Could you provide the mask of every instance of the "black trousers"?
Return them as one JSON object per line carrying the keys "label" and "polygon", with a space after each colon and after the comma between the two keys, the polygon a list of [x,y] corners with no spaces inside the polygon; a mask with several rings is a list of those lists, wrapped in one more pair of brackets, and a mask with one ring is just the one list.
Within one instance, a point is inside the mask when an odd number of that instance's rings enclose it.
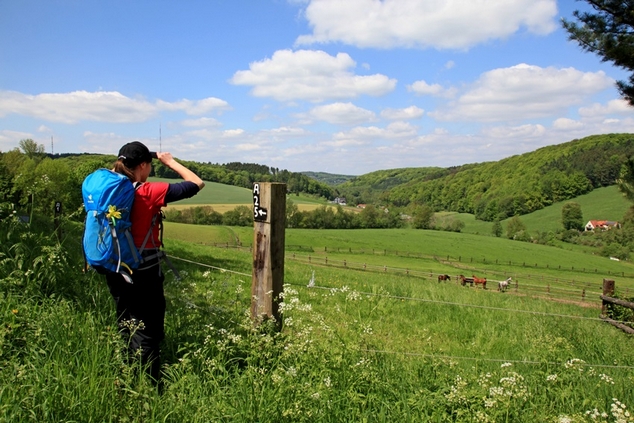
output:
{"label": "black trousers", "polygon": [[160,376],[160,344],[164,337],[164,323],[166,304],[163,287],[164,275],[161,270],[159,260],[155,258],[132,273],[133,284],[126,282],[120,274],[112,273],[106,275],[108,286],[115,303],[120,331],[126,343],[128,355],[131,360],[136,360],[139,353],[143,365],[147,366],[148,372],[154,381],[158,381]]}

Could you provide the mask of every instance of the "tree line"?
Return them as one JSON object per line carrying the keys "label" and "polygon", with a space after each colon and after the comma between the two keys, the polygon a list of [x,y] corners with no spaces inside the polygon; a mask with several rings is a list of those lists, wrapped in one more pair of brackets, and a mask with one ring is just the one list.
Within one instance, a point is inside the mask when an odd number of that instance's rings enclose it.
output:
{"label": "tree line", "polygon": [[397,169],[373,172],[337,186],[337,190],[351,203],[372,203],[395,207],[406,207],[412,205],[427,205],[435,211],[449,211],[474,214],[477,219],[488,221],[502,220],[517,215],[527,214],[558,202],[567,200],[589,192],[596,188],[614,185],[630,157],[634,156],[634,134],[610,134],[592,136],[562,144],[542,148],[532,152],[514,156],[495,162],[488,162],[448,168],[419,168]]}
{"label": "tree line", "polygon": [[[190,161],[180,161],[187,167],[193,171],[205,181],[214,182],[252,189],[254,182],[275,182],[286,183],[288,192],[296,194],[303,193],[331,200],[335,198],[336,192],[334,188],[300,173],[258,164],[234,162],[225,164],[202,163]],[[179,178],[175,172],[158,162],[153,168],[154,176],[166,178]]]}

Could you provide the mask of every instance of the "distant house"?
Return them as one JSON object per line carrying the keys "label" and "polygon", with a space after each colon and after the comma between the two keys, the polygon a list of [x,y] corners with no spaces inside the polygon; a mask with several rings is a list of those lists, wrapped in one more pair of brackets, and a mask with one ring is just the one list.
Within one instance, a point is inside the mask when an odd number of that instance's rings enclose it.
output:
{"label": "distant house", "polygon": [[620,223],[616,221],[598,220],[590,220],[585,226],[585,231],[593,231],[596,229],[604,230],[608,230],[614,228],[619,228],[621,227]]}
{"label": "distant house", "polygon": [[344,206],[347,204],[346,198],[344,197],[336,197],[333,202],[336,204],[338,204]]}
{"label": "distant house", "polygon": [[364,209],[366,208],[366,204],[358,204],[357,207],[358,208]]}

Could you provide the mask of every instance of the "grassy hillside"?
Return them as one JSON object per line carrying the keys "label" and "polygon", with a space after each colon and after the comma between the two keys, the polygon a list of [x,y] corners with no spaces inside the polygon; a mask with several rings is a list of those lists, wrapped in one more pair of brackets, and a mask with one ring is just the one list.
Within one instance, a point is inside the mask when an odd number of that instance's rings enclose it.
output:
{"label": "grassy hillside", "polygon": [[[205,185],[204,189],[192,198],[182,200],[175,204],[177,207],[197,205],[252,205],[252,190],[245,188],[213,182],[205,181]],[[325,199],[303,194],[290,194],[287,198],[291,200],[296,204],[309,204],[322,205],[327,203]],[[149,181],[161,181],[171,183],[176,181],[172,179],[151,177]]]}
{"label": "grassy hillside", "polygon": [[[395,266],[399,268],[435,273],[445,272],[453,274],[487,273],[497,275],[511,274],[529,276],[542,275],[546,277],[582,281],[599,285],[603,277],[620,276],[623,286],[634,290],[634,264],[627,262],[619,262],[573,249],[569,250],[548,246],[492,237],[447,232],[404,229],[331,230],[286,229],[287,256],[298,255],[304,257],[310,255],[324,265],[324,256],[336,261],[340,265],[345,258],[351,267],[353,263],[381,266]],[[196,226],[167,222],[165,235],[168,239],[186,241],[196,244],[250,247],[253,242],[253,228],[245,227]]]}
{"label": "grassy hillside", "polygon": [[[181,200],[178,204],[195,205],[234,204],[252,204],[252,193],[250,189],[229,185],[212,182],[205,182],[205,188],[193,197],[185,200]],[[149,181],[161,181],[171,183],[175,182],[175,179],[158,178],[152,177]]]}
{"label": "grassy hillside", "polygon": [[327,184],[331,186],[335,186],[343,183],[355,178],[355,176],[349,175],[334,174],[323,172],[304,171],[299,173],[301,173],[311,178],[316,180]]}
{"label": "grassy hillside", "polygon": [[491,221],[529,213],[555,203],[588,193],[597,188],[613,185],[619,174],[622,164],[634,154],[634,136],[630,134],[608,134],[588,137],[557,145],[545,147],[532,152],[514,156],[495,162],[472,164],[446,169],[434,168],[398,169],[374,172],[354,179],[336,188],[351,202],[378,202],[394,206],[407,206],[411,204],[426,204],[436,210],[475,214],[478,219]]}
{"label": "grassy hillside", "polygon": [[520,217],[529,230],[552,231],[562,228],[561,219],[561,210],[564,204],[569,201],[577,202],[581,207],[584,218],[584,224],[589,220],[607,220],[622,221],[624,215],[627,210],[632,204],[621,194],[616,186],[599,188],[587,194],[579,196],[569,200],[556,203],[551,206]]}
{"label": "grassy hillside", "polygon": [[[596,189],[589,193],[564,201],[558,202],[552,205],[520,217],[530,233],[562,230],[561,211],[564,204],[573,201],[580,204],[584,218],[584,223],[590,220],[609,220],[622,221],[624,214],[632,204],[618,190],[616,186],[610,186]],[[492,235],[492,222],[487,222],[480,220],[476,220],[474,214],[462,213],[442,212],[436,214],[439,220],[450,218],[457,218],[465,223],[462,233],[467,233],[485,235]],[[510,219],[506,219],[501,222],[504,228]]]}
{"label": "grassy hillside", "polygon": [[[545,246],[467,234],[414,230],[288,230],[280,330],[250,320],[253,254],[248,247],[254,236],[252,228],[180,225],[166,222],[166,250],[182,276],[178,281],[166,267],[165,290],[167,309],[161,355],[163,378],[159,389],[150,383],[134,360],[126,360],[112,299],[102,275],[81,272],[80,224],[65,221],[66,240],[60,245],[53,235],[29,233],[31,226],[1,220],[0,235],[11,242],[0,243],[0,316],[0,422],[230,422],[518,422],[590,422],[605,412],[605,422],[628,421],[624,414],[633,404],[634,338],[600,320],[598,294],[602,277],[612,277],[621,293],[634,287],[632,265]],[[485,275],[492,283],[485,289],[456,284],[455,273]],[[519,283],[504,293],[496,291],[494,282],[509,275]],[[440,272],[452,275],[451,282],[436,282]]]}

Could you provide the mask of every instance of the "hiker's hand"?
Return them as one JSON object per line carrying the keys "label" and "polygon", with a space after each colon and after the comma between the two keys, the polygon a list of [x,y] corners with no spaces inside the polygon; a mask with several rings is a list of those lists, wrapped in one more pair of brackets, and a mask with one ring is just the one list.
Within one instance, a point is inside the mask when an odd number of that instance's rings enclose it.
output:
{"label": "hiker's hand", "polygon": [[157,152],[157,157],[160,162],[169,167],[170,163],[174,161],[174,159],[170,152]]}
{"label": "hiker's hand", "polygon": [[161,153],[157,153],[157,157],[162,163],[178,173],[185,181],[192,182],[199,186],[199,190],[204,187],[204,182],[193,172],[175,160],[169,152],[165,152]]}

